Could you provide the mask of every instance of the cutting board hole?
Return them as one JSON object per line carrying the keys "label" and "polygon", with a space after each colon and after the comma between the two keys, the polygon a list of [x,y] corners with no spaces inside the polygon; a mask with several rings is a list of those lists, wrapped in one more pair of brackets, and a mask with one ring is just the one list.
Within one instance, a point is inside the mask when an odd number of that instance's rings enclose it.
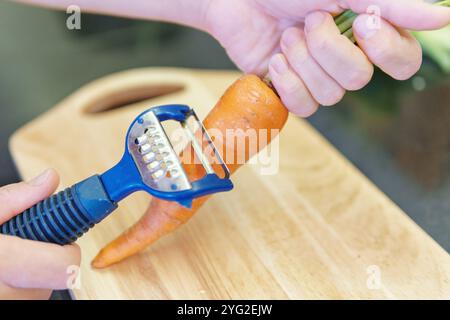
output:
{"label": "cutting board hole", "polygon": [[175,85],[154,85],[123,89],[123,91],[116,91],[112,93],[106,93],[90,103],[84,110],[87,114],[97,114],[119,109],[138,103],[176,93],[182,91],[185,87],[182,85],[173,84]]}

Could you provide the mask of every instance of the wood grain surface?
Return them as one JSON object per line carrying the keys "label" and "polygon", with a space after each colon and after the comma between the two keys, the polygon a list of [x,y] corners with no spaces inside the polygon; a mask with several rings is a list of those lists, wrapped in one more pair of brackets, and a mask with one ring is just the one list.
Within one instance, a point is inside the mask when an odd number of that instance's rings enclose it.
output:
{"label": "wood grain surface", "polygon": [[[272,175],[261,175],[261,165],[246,165],[233,178],[235,188],[232,192],[215,195],[189,223],[138,255],[106,270],[93,270],[89,262],[103,246],[136,221],[147,207],[150,197],[142,192],[127,198],[116,212],[78,241],[83,253],[80,288],[73,290],[74,298],[81,299],[299,299],[323,298],[327,299],[394,298],[450,298],[450,257],[445,251],[339,153],[305,121],[291,117],[279,140],[279,173]],[[151,106],[169,103],[183,103],[191,105],[202,118],[214,105],[223,92],[240,74],[233,72],[213,72],[173,69],[139,69],[116,74],[96,81],[82,88],[48,112],[19,130],[12,138],[10,146],[15,162],[24,179],[28,179],[50,165],[61,173],[61,187],[66,187],[96,173],[101,173],[117,162],[123,151],[126,130],[136,115]]]}

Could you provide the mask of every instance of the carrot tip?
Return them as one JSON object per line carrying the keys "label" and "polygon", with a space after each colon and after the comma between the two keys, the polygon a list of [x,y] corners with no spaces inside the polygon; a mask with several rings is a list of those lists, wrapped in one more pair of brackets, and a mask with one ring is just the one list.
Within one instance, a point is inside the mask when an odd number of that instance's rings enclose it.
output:
{"label": "carrot tip", "polygon": [[103,256],[103,250],[101,250],[97,255],[91,262],[91,266],[96,269],[100,269],[105,268],[111,265],[113,263],[108,263],[108,262]]}

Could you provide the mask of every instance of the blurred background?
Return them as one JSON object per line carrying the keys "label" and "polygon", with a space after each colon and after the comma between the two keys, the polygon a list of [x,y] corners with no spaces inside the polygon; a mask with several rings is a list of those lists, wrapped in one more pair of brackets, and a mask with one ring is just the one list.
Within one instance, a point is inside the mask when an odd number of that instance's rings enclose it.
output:
{"label": "blurred background", "polygon": [[[218,43],[208,35],[192,29],[167,24],[82,14],[82,30],[69,30],[65,27],[67,16],[64,12],[57,12],[0,1],[0,185],[16,182],[19,178],[8,151],[8,139],[15,130],[50,108],[87,82],[111,73],[130,68],[153,66],[163,66],[214,69],[235,69]],[[445,249],[450,249],[450,31],[448,27],[443,31],[417,35],[425,48],[425,63],[417,76],[405,82],[397,82],[377,71],[371,84],[360,92],[348,94],[340,106],[324,108],[308,120],[320,132]]]}

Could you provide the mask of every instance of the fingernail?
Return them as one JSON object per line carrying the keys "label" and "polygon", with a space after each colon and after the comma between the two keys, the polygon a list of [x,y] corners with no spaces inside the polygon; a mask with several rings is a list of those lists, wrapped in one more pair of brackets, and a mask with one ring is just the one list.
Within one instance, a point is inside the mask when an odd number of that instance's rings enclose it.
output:
{"label": "fingernail", "polygon": [[29,185],[37,187],[38,186],[40,186],[46,182],[50,174],[51,170],[52,169],[47,169],[39,175],[28,182]]}
{"label": "fingernail", "polygon": [[285,74],[288,70],[288,67],[284,59],[281,54],[278,54],[271,60],[270,65],[274,70],[277,73],[281,75],[281,74]]}
{"label": "fingernail", "polygon": [[376,34],[377,30],[376,25],[373,20],[376,16],[359,16],[355,21],[353,26],[353,30],[356,35],[359,39],[367,40],[374,36]]}
{"label": "fingernail", "polygon": [[298,31],[292,27],[284,32],[282,39],[282,45],[288,48],[292,47],[294,45],[298,42]]}
{"label": "fingernail", "polygon": [[326,14],[322,12],[318,11],[308,15],[305,20],[305,31],[308,32],[309,32],[315,29],[321,25],[324,21],[326,17]]}

